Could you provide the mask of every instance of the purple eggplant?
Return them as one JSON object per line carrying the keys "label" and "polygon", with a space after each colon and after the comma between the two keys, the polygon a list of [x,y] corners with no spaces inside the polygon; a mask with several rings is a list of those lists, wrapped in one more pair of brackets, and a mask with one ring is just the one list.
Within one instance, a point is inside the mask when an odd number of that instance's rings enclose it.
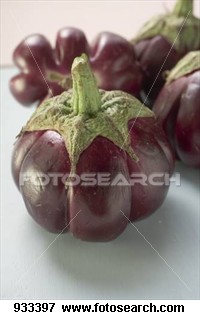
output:
{"label": "purple eggplant", "polygon": [[15,145],[12,160],[12,169],[14,180],[22,195],[28,211],[35,221],[49,231],[58,233],[70,231],[74,236],[83,240],[94,241],[109,241],[121,234],[129,222],[146,217],[155,211],[164,202],[169,186],[166,182],[166,174],[169,179],[173,170],[174,162],[173,155],[163,130],[156,120],[153,112],[144,106],[133,96],[121,91],[106,91],[98,89],[94,76],[90,68],[86,54],[74,60],[72,67],[73,88],[57,96],[44,101],[36,110],[22,130]]}
{"label": "purple eggplant", "polygon": [[163,127],[176,154],[177,158],[184,162],[187,165],[200,168],[200,123],[199,119],[200,113],[200,51],[189,52],[184,58],[182,58],[179,62],[168,74],[167,80],[156,101],[153,109],[159,121]]}
{"label": "purple eggplant", "polygon": [[163,73],[166,70],[171,70],[184,55],[189,52],[200,49],[200,34],[199,30],[200,20],[193,15],[193,0],[177,0],[174,10],[170,13],[154,17],[144,25],[136,36],[132,41],[136,54],[137,58],[140,63],[144,73],[144,84],[142,92],[142,96],[145,103],[152,107],[153,103],[165,81]]}
{"label": "purple eggplant", "polygon": [[29,105],[36,101],[40,102],[46,98],[54,96],[59,94],[71,86],[71,81],[70,72],[72,63],[75,57],[79,56],[83,53],[87,54],[99,88],[106,90],[121,90],[138,96],[142,86],[143,75],[139,65],[136,60],[134,50],[131,44],[126,40],[120,36],[109,32],[101,32],[94,41],[90,47],[88,43],[85,34],[79,29],[66,27],[60,30],[57,35],[55,48],[52,48],[50,43],[43,35],[37,34],[30,35],[18,45],[14,52],[13,57],[14,62],[21,72],[10,80],[10,89],[15,98],[23,105]]}

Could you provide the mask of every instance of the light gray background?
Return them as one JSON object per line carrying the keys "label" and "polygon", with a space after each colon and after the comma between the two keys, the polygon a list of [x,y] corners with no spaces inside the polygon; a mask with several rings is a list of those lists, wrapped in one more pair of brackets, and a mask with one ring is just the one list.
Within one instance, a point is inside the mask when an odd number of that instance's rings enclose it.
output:
{"label": "light gray background", "polygon": [[[8,65],[12,64],[12,54],[13,50],[23,38],[32,33],[43,33],[51,42],[54,45],[57,30],[66,26],[74,26],[78,28],[83,29],[90,41],[101,31],[111,31],[120,34],[128,39],[132,38],[143,24],[152,17],[156,15],[171,11],[175,4],[176,0],[123,0],[119,1],[111,0],[97,0],[99,1],[90,0],[86,1],[82,0],[41,0],[1,0],[1,20],[0,37],[2,50],[0,60],[1,65]],[[200,0],[194,0],[194,12],[196,16],[200,17]]]}
{"label": "light gray background", "polygon": [[[19,105],[9,93],[8,84],[9,78],[17,72],[13,69],[4,69],[1,73],[2,80],[1,97],[1,157],[2,165],[1,178],[2,188],[1,211],[2,217],[1,234],[2,256],[1,266],[2,274],[2,299],[9,299],[198,299],[199,277],[199,214],[200,210],[199,195],[199,171],[188,168],[181,164],[177,164],[176,171],[181,173],[181,187],[171,186],[168,196],[164,204],[154,215],[143,221],[135,223],[136,228],[130,224],[120,237],[111,243],[88,243],[75,239],[69,234],[60,236],[54,241],[56,235],[46,232],[31,219],[26,210],[21,197],[12,180],[10,169],[12,146],[16,136],[32,112],[34,108],[26,108]],[[52,245],[46,250],[53,240]]]}

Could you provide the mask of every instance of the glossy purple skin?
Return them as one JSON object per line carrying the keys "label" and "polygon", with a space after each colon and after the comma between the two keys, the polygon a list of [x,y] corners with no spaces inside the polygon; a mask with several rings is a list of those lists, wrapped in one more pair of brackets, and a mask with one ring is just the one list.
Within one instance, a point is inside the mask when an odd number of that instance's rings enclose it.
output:
{"label": "glossy purple skin", "polygon": [[134,44],[134,48],[138,61],[139,61],[144,73],[144,81],[143,88],[144,96],[143,101],[148,94],[148,99],[144,102],[152,107],[154,101],[165,82],[163,72],[167,70],[171,70],[185,53],[179,53],[176,49],[172,47],[171,43],[163,37],[158,35],[152,38],[139,41],[138,43]]}
{"label": "glossy purple skin", "polygon": [[[56,187],[51,183],[43,187],[34,185],[33,180],[40,173],[61,173],[65,174],[70,172],[70,160],[62,138],[56,131],[45,131],[41,132],[24,133],[18,140],[15,145],[12,160],[12,170],[14,179],[22,195],[28,211],[35,221],[50,232],[71,232],[75,237],[89,241],[109,241],[120,235],[130,221],[143,218],[154,212],[163,202],[168,190],[169,185],[154,186],[147,182],[144,187],[138,182],[132,187],[128,185],[88,186],[78,185],[65,189],[64,185],[59,179],[59,183]],[[148,176],[151,172],[172,173],[174,164],[172,153],[163,131],[153,118],[138,118],[134,124],[135,119],[131,120],[129,124],[131,139],[131,144],[139,158],[138,162],[133,161],[125,152],[108,140],[99,136],[91,144],[80,156],[76,169],[76,174],[87,173],[111,173],[111,181],[119,172],[129,181],[131,173],[144,173]],[[32,179],[27,181],[23,185],[19,180],[20,174],[31,175]]]}
{"label": "glossy purple skin", "polygon": [[163,127],[169,139],[178,159],[182,161],[187,165],[200,168],[200,123],[199,119],[200,111],[200,70],[197,70],[187,76],[184,76],[164,86],[156,101],[153,109],[156,114],[159,121]]}
{"label": "glossy purple skin", "polygon": [[52,48],[48,40],[43,35],[37,34],[29,36],[22,42],[16,48],[13,55],[13,60],[16,66],[20,69],[20,73],[11,79],[10,84],[10,89],[15,98],[23,105],[29,105],[37,101],[42,101],[46,97],[54,96],[59,94],[65,90],[62,87],[50,77],[50,73],[55,72],[64,75],[70,76],[71,65],[75,57],[79,56],[85,52],[89,57],[92,69],[96,77],[99,88],[107,90],[121,90],[137,96],[141,90],[143,74],[135,57],[134,49],[131,44],[126,40],[120,36],[109,32],[103,32],[99,34],[90,47],[84,33],[79,29],[67,27],[60,30],[57,35],[55,48]]}

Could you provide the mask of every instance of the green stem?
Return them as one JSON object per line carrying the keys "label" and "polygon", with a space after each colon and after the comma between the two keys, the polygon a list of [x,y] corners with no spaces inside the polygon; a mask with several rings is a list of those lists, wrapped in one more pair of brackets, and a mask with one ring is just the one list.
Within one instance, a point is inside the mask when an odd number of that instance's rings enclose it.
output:
{"label": "green stem", "polygon": [[173,13],[177,15],[178,16],[184,16],[186,17],[190,11],[190,14],[194,13],[193,12],[193,0],[177,0],[174,8]]}
{"label": "green stem", "polygon": [[71,71],[72,75],[73,85],[72,104],[75,115],[82,114],[94,115],[100,110],[101,100],[99,90],[98,90],[95,78],[92,72],[86,55],[82,53],[81,57],[76,57],[73,63]]}

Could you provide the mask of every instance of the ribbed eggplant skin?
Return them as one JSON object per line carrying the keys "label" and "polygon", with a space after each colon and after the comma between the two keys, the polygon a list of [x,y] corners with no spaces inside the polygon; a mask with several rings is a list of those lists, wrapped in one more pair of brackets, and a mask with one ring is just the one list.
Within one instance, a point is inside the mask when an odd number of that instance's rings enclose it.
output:
{"label": "ribbed eggplant skin", "polygon": [[163,127],[176,154],[176,157],[189,166],[200,168],[200,125],[199,121],[200,107],[200,70],[196,70],[188,75],[183,76],[164,86],[159,95],[156,101],[153,109],[159,121]]}
{"label": "ribbed eggplant skin", "polygon": [[[109,241],[120,235],[130,222],[146,217],[155,211],[163,203],[170,185],[153,185],[147,181],[143,186],[141,182],[134,185],[103,185],[86,186],[79,184],[67,187],[60,180],[55,186],[52,182],[45,185],[35,185],[34,180],[42,174],[58,173],[62,175],[70,173],[71,168],[70,159],[63,138],[55,131],[48,131],[25,132],[17,141],[14,148],[12,159],[12,171],[15,182],[21,193],[28,211],[35,221],[50,232],[71,232],[75,237],[89,241]],[[173,171],[174,163],[173,155],[163,130],[154,118],[140,118],[128,121],[131,144],[139,160],[137,163],[128,154],[109,140],[100,136],[96,137],[87,149],[81,154],[76,167],[76,173],[79,177],[83,173],[109,173],[112,181],[119,173],[130,183],[133,174],[145,174],[148,178],[152,172],[171,175]],[[21,183],[20,176],[31,177]]]}

